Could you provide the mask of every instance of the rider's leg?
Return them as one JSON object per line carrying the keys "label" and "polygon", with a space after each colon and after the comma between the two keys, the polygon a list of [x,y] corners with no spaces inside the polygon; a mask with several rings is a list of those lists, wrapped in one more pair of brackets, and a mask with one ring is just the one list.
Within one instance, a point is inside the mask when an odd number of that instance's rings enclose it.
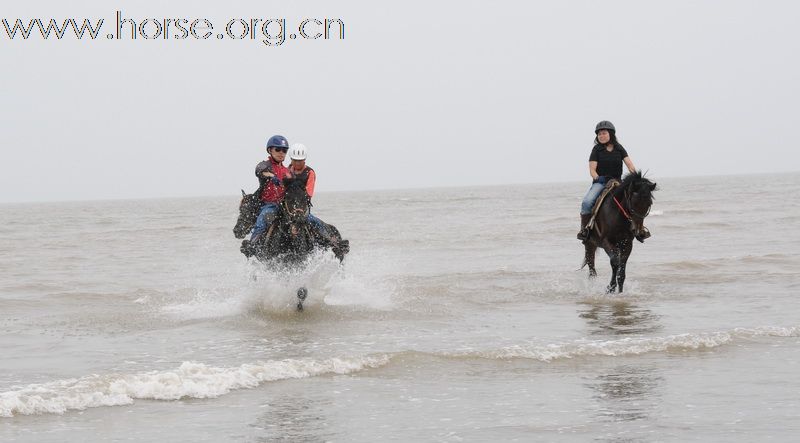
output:
{"label": "rider's leg", "polygon": [[588,233],[587,225],[590,220],[593,207],[597,199],[604,189],[605,185],[600,183],[593,183],[587,192],[582,202],[580,216],[581,214],[581,229],[576,237],[580,240],[586,240]]}
{"label": "rider's leg", "polygon": [[327,236],[327,229],[325,223],[320,219],[311,213],[309,213],[308,218],[309,223],[311,223],[314,228],[324,236]]}
{"label": "rider's leg", "polygon": [[262,207],[256,221],[250,240],[251,244],[255,243],[261,236],[265,232],[266,232],[276,215],[278,208],[277,203],[265,203]]}
{"label": "rider's leg", "polygon": [[580,214],[581,222],[581,227],[577,235],[577,239],[582,240],[586,240],[588,237],[588,230],[587,226],[591,218],[591,214]]}
{"label": "rider's leg", "polygon": [[341,261],[349,251],[349,243],[347,240],[343,240],[337,235],[335,236],[325,223],[314,215],[309,213],[308,220],[311,225],[317,230],[322,238],[332,250],[336,257]]}
{"label": "rider's leg", "polygon": [[313,214],[309,213],[308,219],[309,223],[313,226],[323,239],[328,242],[332,246],[338,245],[338,239],[333,237],[329,231],[326,224],[320,219]]}

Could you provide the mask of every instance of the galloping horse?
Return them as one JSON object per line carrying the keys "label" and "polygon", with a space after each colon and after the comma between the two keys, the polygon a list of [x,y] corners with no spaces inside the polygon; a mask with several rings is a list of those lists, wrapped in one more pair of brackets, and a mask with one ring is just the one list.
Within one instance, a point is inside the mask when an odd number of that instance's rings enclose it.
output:
{"label": "galloping horse", "polygon": [[595,253],[598,247],[603,248],[609,257],[612,270],[612,277],[606,292],[613,292],[617,289],[621,294],[626,276],[626,264],[632,250],[633,241],[636,236],[644,232],[643,222],[650,210],[654,198],[652,194],[656,189],[656,184],[645,178],[641,170],[626,176],[618,187],[612,189],[602,202],[594,217],[594,221],[588,237],[584,242],[585,248],[585,256],[583,266],[589,265],[589,274],[591,278],[597,275],[595,268]]}
{"label": "galloping horse", "polygon": [[[299,267],[315,248],[329,248],[341,262],[349,250],[349,241],[342,239],[340,233],[334,226],[322,223],[326,232],[322,233],[309,223],[310,200],[306,191],[306,179],[284,178],[283,183],[286,190],[285,195],[279,206],[277,213],[267,232],[259,237],[256,244],[243,244],[242,251],[247,257],[254,256],[261,262],[288,267]],[[261,205],[259,198],[260,192],[247,194],[242,190],[242,198],[239,209],[240,214],[233,231],[236,238],[243,239],[255,224]],[[298,301],[297,310],[303,310],[303,303],[309,293],[304,286],[297,290]]]}
{"label": "galloping horse", "polygon": [[[250,244],[248,249],[243,251],[248,257],[252,255],[262,261],[276,260],[290,266],[299,264],[316,248],[330,248],[341,262],[349,250],[349,241],[341,238],[339,231],[332,225],[324,224],[328,235],[323,235],[308,222],[310,203],[306,188],[306,180],[287,178],[283,182],[286,191],[284,199],[280,203],[276,216],[266,233],[260,237],[257,244]],[[244,238],[255,223],[261,204],[258,197],[258,192],[249,195],[242,191],[243,196],[239,208],[240,214],[233,231],[236,238]]]}

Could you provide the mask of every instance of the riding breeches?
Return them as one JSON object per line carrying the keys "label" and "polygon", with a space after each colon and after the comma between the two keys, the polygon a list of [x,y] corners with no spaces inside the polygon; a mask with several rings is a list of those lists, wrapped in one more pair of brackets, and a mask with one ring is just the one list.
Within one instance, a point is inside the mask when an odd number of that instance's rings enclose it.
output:
{"label": "riding breeches", "polygon": [[265,232],[274,220],[278,210],[278,203],[265,203],[261,208],[255,224],[251,238],[252,241],[257,236]]}
{"label": "riding breeches", "polygon": [[318,218],[309,212],[308,219],[309,223],[310,223],[324,236],[328,236],[327,228],[324,222],[323,222]]}
{"label": "riding breeches", "polygon": [[581,209],[580,213],[583,215],[591,214],[594,205],[597,199],[600,195],[605,187],[605,184],[597,183],[593,183],[584,197],[581,205]]}

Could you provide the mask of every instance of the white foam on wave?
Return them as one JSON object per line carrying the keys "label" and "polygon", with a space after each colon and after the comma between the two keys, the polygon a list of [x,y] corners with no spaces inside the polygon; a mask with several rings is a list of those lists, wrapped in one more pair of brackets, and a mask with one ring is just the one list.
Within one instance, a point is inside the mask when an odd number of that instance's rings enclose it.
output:
{"label": "white foam on wave", "polygon": [[390,359],[388,355],[348,358],[332,358],[320,361],[310,360],[287,360],[260,362],[229,368],[218,368],[195,362],[183,362],[178,369],[167,371],[156,371],[127,375],[93,375],[76,379],[60,380],[44,384],[30,385],[21,389],[0,393],[0,417],[11,417],[18,414],[26,415],[49,413],[62,414],[70,410],[82,410],[95,407],[124,405],[133,403],[135,399],[175,400],[183,398],[215,398],[237,389],[253,388],[265,382],[280,380],[305,378],[327,374],[347,374],[386,365]]}
{"label": "white foam on wave", "polygon": [[493,350],[467,350],[449,354],[448,355],[460,357],[475,357],[493,359],[510,359],[517,358],[530,359],[548,362],[555,360],[597,356],[628,356],[656,352],[683,351],[714,348],[730,343],[738,339],[749,339],[761,337],[800,337],[800,327],[759,327],[757,328],[738,328],[728,331],[701,333],[690,333],[658,337],[631,337],[614,340],[580,340],[564,343],[544,345],[515,345]]}

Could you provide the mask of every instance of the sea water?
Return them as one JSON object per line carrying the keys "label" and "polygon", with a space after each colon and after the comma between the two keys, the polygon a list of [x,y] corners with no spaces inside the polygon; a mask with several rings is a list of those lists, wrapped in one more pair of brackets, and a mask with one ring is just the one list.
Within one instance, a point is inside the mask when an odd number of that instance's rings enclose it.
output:
{"label": "sea water", "polygon": [[[0,205],[0,441],[349,441],[795,441],[800,432],[800,178],[787,175],[661,179],[647,224],[654,236],[633,248],[623,294],[605,294],[611,271],[605,254],[598,250],[596,280],[580,267],[584,248],[574,237],[579,227],[579,205],[588,183],[573,183],[318,194],[313,211],[325,221],[336,225],[352,247],[342,266],[328,251],[314,254],[303,269],[284,273],[244,259],[231,232],[238,213],[238,197]],[[296,289],[304,285],[310,292],[303,312],[296,312]]]}

